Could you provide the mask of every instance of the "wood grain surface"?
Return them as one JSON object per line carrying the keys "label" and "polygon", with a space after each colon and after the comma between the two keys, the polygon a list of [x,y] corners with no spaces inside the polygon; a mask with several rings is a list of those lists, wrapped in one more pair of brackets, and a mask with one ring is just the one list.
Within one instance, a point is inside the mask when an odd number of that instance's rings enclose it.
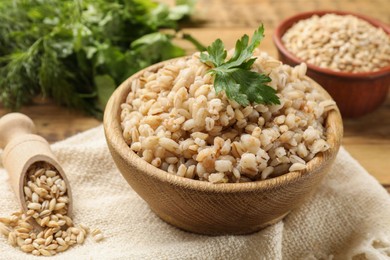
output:
{"label": "wood grain surface", "polygon": [[[184,32],[190,33],[204,44],[208,45],[217,37],[223,40],[227,48],[234,48],[235,41],[244,33],[251,34],[261,21],[266,27],[266,37],[262,43],[260,48],[276,57],[277,53],[272,41],[272,32],[279,22],[288,17],[299,12],[313,10],[344,10],[368,15],[388,24],[390,23],[390,0],[330,0],[326,1],[318,0],[266,0],[262,1],[252,0],[198,0],[196,11],[192,20],[186,23],[183,27]],[[344,134],[343,145],[359,163],[390,191],[390,93],[383,105],[372,113],[357,119],[350,119],[344,120],[345,130]],[[37,125],[38,132],[50,142],[62,140],[67,137],[99,125],[102,122],[76,111],[72,111],[56,105],[51,101],[37,97],[32,104],[20,110],[31,117]],[[185,47],[190,54],[195,48],[178,39],[178,43]],[[0,116],[10,111],[2,108],[0,103]]]}

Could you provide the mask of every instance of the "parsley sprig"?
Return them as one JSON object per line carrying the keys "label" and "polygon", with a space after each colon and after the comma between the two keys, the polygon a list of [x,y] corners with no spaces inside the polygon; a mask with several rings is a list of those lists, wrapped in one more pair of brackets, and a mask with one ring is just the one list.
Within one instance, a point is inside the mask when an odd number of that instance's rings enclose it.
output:
{"label": "parsley sprig", "polygon": [[276,90],[266,84],[272,80],[269,76],[251,70],[251,67],[257,58],[252,57],[254,49],[259,45],[264,36],[264,28],[262,24],[254,33],[249,44],[249,36],[245,34],[236,42],[235,51],[232,57],[226,62],[227,53],[222,42],[219,38],[211,44],[207,49],[207,53],[201,53],[200,58],[201,61],[212,68],[208,72],[214,75],[214,88],[217,93],[224,91],[229,99],[235,101],[244,107],[251,103],[264,104],[280,104],[280,100],[276,94]]}
{"label": "parsley sprig", "polygon": [[[152,0],[0,0],[0,106],[17,109],[33,100],[36,95],[50,96],[57,103],[82,110],[101,119],[103,110],[108,99],[118,85],[134,73],[156,62],[186,55],[184,50],[173,41],[182,33],[176,32],[180,27],[179,22],[193,13],[195,0],[176,0],[177,5],[172,6]],[[201,44],[189,35],[183,33],[183,39],[191,42],[195,47],[203,49]]]}

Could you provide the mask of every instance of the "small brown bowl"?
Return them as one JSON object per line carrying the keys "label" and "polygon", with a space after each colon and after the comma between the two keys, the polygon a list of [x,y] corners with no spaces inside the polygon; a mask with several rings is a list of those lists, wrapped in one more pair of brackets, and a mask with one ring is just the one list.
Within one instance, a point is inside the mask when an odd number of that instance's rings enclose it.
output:
{"label": "small brown bowl", "polygon": [[[390,65],[374,72],[360,73],[338,72],[333,70],[322,68],[311,64],[307,64],[307,75],[316,81],[327,90],[336,102],[341,112],[344,117],[356,117],[361,116],[372,111],[383,103],[387,95],[390,84]],[[286,49],[281,39],[285,32],[297,22],[300,20],[307,19],[314,15],[322,16],[329,13],[341,15],[352,15],[364,20],[375,26],[383,29],[386,33],[390,35],[390,27],[383,23],[363,15],[340,11],[311,11],[297,14],[282,21],[276,29],[273,38],[275,44],[278,50],[279,58],[283,62],[292,66],[305,62]]]}
{"label": "small brown bowl", "polygon": [[[234,183],[216,184],[175,176],[153,166],[142,159],[129,148],[122,135],[121,120],[121,104],[125,102],[127,96],[131,89],[131,82],[139,77],[146,71],[154,72],[163,66],[164,62],[147,68],[133,75],[118,87],[111,97],[106,107],[104,115],[104,127],[106,140],[112,156],[120,172],[135,191],[148,203],[150,207],[161,219],[181,229],[196,233],[212,235],[231,234],[248,234],[259,230],[280,220],[297,207],[314,191],[330,167],[338,151],[342,136],[343,128],[340,114],[338,110],[331,110],[326,120],[326,129],[327,139],[331,148],[327,151],[314,157],[307,165],[307,169],[302,171],[290,172],[281,176],[261,181],[242,183]],[[325,96],[330,98],[329,94],[316,83],[315,87]]]}

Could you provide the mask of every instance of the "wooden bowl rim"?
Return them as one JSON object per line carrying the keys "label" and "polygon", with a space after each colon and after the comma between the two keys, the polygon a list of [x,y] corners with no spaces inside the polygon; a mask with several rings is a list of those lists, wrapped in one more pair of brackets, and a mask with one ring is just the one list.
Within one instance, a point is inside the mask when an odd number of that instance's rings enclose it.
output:
{"label": "wooden bowl rim", "polygon": [[[136,170],[145,174],[149,177],[163,182],[167,182],[176,187],[182,189],[214,193],[255,192],[262,190],[271,190],[282,187],[289,183],[300,181],[305,176],[311,174],[314,170],[324,167],[328,159],[336,156],[340,145],[343,131],[343,126],[341,116],[338,109],[330,110],[327,118],[325,127],[327,136],[327,140],[330,144],[331,148],[324,153],[317,154],[314,158],[307,163],[307,168],[301,171],[289,172],[280,176],[269,179],[243,183],[225,183],[215,184],[204,181],[190,179],[174,175],[153,166],[142,159],[135,153],[130,148],[124,140],[120,120],[121,108],[121,104],[125,102],[127,96],[130,91],[132,80],[139,77],[146,71],[156,71],[166,63],[172,62],[183,57],[180,57],[155,64],[144,69],[134,74],[121,84],[115,91],[110,98],[106,106],[104,114],[104,130],[107,143],[111,146],[111,153],[116,152]],[[312,79],[305,77],[314,83],[315,88],[330,99],[332,99],[330,95]]]}
{"label": "wooden bowl rim", "polygon": [[311,11],[299,13],[295,15],[289,17],[283,20],[277,27],[273,35],[273,40],[276,46],[279,50],[284,55],[297,64],[304,62],[306,63],[308,68],[319,73],[341,77],[359,79],[376,78],[390,74],[390,65],[384,67],[379,70],[371,72],[362,72],[356,73],[344,72],[340,72],[325,68],[320,67],[309,63],[299,58],[289,51],[284,45],[281,39],[285,32],[297,22],[308,18],[314,15],[322,16],[326,14],[351,15],[355,16],[371,24],[376,27],[381,27],[390,37],[390,27],[384,23],[380,21],[367,16],[351,12],[346,11],[330,10],[320,10],[316,11]]}

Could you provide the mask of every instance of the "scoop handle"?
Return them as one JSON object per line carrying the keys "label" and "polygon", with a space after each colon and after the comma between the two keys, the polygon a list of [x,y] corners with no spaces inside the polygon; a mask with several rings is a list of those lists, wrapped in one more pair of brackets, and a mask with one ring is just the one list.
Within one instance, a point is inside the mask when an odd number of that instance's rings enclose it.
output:
{"label": "scoop handle", "polygon": [[0,118],[0,148],[5,148],[10,142],[16,138],[23,136],[27,134],[35,134],[36,130],[35,126],[32,120],[27,116],[23,114],[19,113],[10,113]]}

